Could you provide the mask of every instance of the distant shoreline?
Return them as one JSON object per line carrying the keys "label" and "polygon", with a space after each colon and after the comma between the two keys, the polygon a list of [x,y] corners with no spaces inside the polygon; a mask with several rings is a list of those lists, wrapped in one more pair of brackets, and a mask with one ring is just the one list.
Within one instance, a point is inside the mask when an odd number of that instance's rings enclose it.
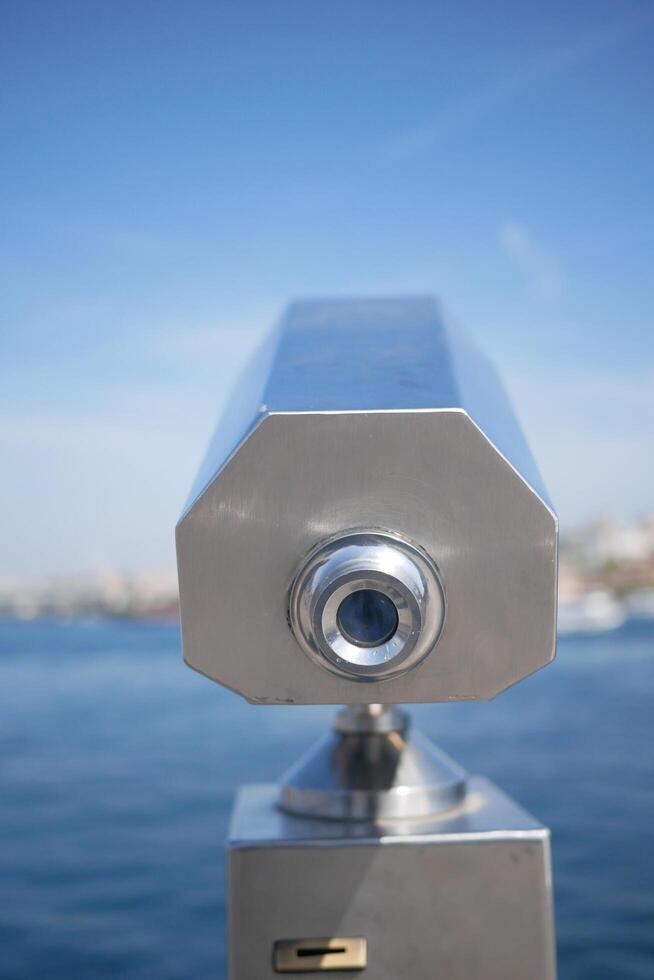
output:
{"label": "distant shoreline", "polygon": [[[179,631],[180,621],[178,616],[170,615],[140,615],[105,612],[70,614],[64,614],[53,612],[44,612],[30,617],[14,615],[0,612],[0,626],[28,627],[33,626],[78,627],[123,626],[140,626]],[[559,612],[559,628],[557,632],[558,639],[581,637],[596,637],[617,633],[624,627],[651,624],[654,628],[654,612],[645,614],[623,610],[620,614],[605,618],[597,615],[591,615],[569,622],[565,622],[565,604],[561,602]]]}
{"label": "distant shoreline", "polygon": [[31,616],[23,616],[10,613],[0,612],[0,624],[40,624],[67,625],[71,624],[82,625],[109,624],[114,623],[137,624],[163,626],[179,628],[180,624],[179,616],[123,614],[110,612],[84,613],[67,614],[52,612],[44,612]]}
{"label": "distant shoreline", "polygon": [[[609,519],[592,522],[562,535],[560,545],[559,584],[559,632],[604,632],[616,628],[629,617],[654,618],[654,513],[625,525]],[[97,619],[179,625],[178,583],[174,565],[133,572],[124,572],[104,569],[50,577],[37,582],[0,582],[0,617],[16,621]]]}

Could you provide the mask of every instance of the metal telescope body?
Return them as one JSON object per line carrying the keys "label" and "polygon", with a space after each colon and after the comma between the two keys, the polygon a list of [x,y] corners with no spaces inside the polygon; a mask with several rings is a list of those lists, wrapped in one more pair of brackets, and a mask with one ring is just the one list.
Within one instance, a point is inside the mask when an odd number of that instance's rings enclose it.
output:
{"label": "metal telescope body", "polygon": [[556,633],[557,521],[535,464],[493,368],[463,334],[444,321],[434,300],[410,299],[295,303],[250,364],[214,437],[176,530],[184,658],[190,666],[258,704],[343,704],[331,731],[275,785],[245,787],[238,796],[229,843],[230,978],[260,980],[290,972],[424,980],[552,980],[555,976],[548,831],[490,783],[468,774],[411,728],[399,703],[488,700],[553,659]]}

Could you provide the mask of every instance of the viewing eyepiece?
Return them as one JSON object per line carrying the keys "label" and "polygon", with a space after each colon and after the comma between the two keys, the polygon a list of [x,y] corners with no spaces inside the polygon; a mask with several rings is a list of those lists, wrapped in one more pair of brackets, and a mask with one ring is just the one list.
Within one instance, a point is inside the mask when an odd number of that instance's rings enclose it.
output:
{"label": "viewing eyepiece", "polygon": [[388,642],[396,632],[399,620],[397,610],[391,599],[382,592],[371,589],[362,589],[347,596],[340,604],[337,615],[337,623],[344,636],[353,643],[362,646],[373,647]]}
{"label": "viewing eyepiece", "polygon": [[444,617],[444,595],[436,566],[425,553],[398,536],[387,532],[353,531],[324,542],[309,555],[293,584],[290,597],[290,622],[296,638],[306,653],[326,669],[352,679],[377,680],[402,673],[414,666],[433,649],[441,630]]}

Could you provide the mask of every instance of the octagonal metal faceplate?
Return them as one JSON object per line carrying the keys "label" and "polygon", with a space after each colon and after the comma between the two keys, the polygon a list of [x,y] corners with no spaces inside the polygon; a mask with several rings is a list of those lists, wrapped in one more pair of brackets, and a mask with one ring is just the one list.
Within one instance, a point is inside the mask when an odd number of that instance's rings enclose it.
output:
{"label": "octagonal metal faceplate", "polygon": [[[184,657],[192,667],[258,703],[418,702],[487,699],[551,661],[555,647],[557,524],[538,474],[503,392],[489,365],[465,339],[442,322],[435,304],[428,300],[384,300],[296,305],[238,386],[237,399],[221,424],[177,530],[177,541]],[[356,528],[375,528],[400,535],[429,554],[439,570],[446,597],[445,625],[432,652],[405,674],[380,681],[349,680],[321,668],[302,651],[288,624],[289,589],[304,558],[320,541]]]}

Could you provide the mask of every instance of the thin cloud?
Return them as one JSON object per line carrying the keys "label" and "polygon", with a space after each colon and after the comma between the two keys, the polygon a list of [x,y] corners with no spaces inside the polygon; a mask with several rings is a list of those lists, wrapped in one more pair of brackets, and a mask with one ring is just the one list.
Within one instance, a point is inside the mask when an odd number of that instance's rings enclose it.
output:
{"label": "thin cloud", "polygon": [[384,155],[394,160],[409,160],[432,148],[439,140],[477,121],[494,110],[510,102],[535,85],[573,69],[623,41],[654,22],[654,6],[647,4],[590,32],[584,34],[572,41],[549,49],[515,71],[465,98],[441,112],[435,119],[409,129],[388,140],[382,148]]}
{"label": "thin cloud", "polygon": [[542,299],[551,300],[560,299],[564,292],[564,279],[558,258],[536,241],[524,225],[514,221],[506,221],[499,228],[499,239],[502,250],[520,272],[530,289]]}

